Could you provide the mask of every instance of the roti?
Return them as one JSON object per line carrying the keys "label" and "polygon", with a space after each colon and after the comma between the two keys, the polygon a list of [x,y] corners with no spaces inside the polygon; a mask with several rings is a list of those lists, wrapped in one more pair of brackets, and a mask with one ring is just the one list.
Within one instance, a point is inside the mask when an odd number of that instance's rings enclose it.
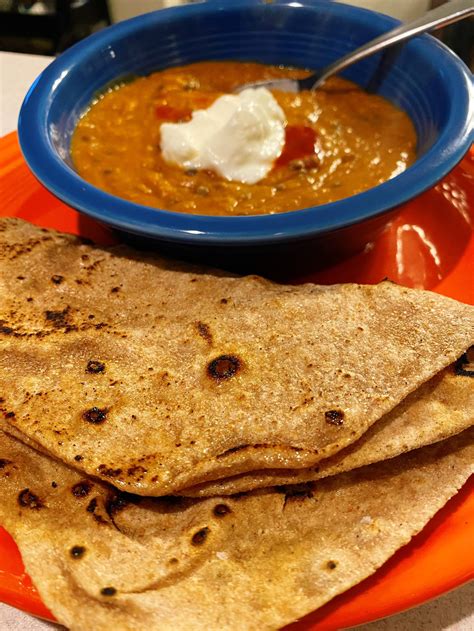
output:
{"label": "roti", "polygon": [[17,219],[0,219],[0,390],[3,425],[53,456],[125,490],[155,496],[172,493],[197,484],[261,469],[308,468],[357,441],[368,428],[418,387],[458,358],[474,341],[474,308],[433,293],[403,288],[387,281],[378,285],[282,286],[254,276],[235,277],[211,270],[183,265],[122,248],[106,249],[87,245],[74,237],[39,228]]}
{"label": "roti", "polygon": [[329,458],[321,461],[314,467],[296,470],[268,470],[256,471],[231,478],[210,482],[180,491],[181,495],[200,497],[219,495],[229,495],[254,489],[278,485],[288,485],[308,482],[363,466],[395,457],[401,454],[448,438],[466,429],[474,424],[474,372],[463,368],[463,363],[459,362],[440,373],[421,386],[375,424],[356,442]]}
{"label": "roti", "polygon": [[0,522],[8,529],[19,546],[26,568],[44,601],[60,622],[74,631],[109,631],[186,630],[190,629],[259,630],[276,629],[312,611],[376,571],[399,548],[408,542],[465,482],[474,469],[474,433],[471,429],[449,440],[387,461],[280,492],[274,488],[228,498],[144,498],[116,492],[113,488],[65,466],[0,433]]}

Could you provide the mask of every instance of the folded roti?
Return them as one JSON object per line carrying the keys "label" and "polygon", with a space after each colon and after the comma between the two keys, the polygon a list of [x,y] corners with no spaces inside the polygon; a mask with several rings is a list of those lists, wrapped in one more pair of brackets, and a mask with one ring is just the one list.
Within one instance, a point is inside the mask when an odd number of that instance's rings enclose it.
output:
{"label": "folded roti", "polygon": [[474,341],[474,308],[430,292],[403,288],[387,281],[378,285],[284,286],[254,276],[236,277],[171,262],[122,248],[106,249],[89,246],[74,237],[39,228],[17,219],[0,218],[0,393],[4,427],[10,427],[57,458],[130,492],[159,496],[208,481],[261,469],[310,467],[353,443],[374,423],[418,387],[460,356]]}
{"label": "folded roti", "polygon": [[88,477],[33,450],[0,432],[0,521],[12,535],[20,549],[26,567],[43,600],[60,622],[74,631],[131,631],[224,629],[245,631],[276,629],[312,611],[376,571],[399,548],[408,542],[465,482],[474,469],[474,433],[471,429],[449,440],[390,460],[319,481],[313,485],[297,486],[282,493],[272,489],[229,498],[144,498],[116,492],[112,487]]}
{"label": "folded roti", "polygon": [[379,420],[357,441],[331,457],[321,461],[314,467],[295,470],[268,470],[256,471],[231,478],[219,480],[182,490],[179,494],[194,497],[201,497],[233,494],[276,485],[290,485],[312,481],[392,458],[404,453],[448,438],[474,425],[474,371],[465,370],[460,362],[439,373],[412,393],[390,412]]}

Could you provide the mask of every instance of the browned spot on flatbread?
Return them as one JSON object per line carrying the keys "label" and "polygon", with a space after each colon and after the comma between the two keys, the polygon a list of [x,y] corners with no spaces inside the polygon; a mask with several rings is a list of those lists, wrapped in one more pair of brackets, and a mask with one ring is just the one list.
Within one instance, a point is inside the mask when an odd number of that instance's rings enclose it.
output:
{"label": "browned spot on flatbread", "polygon": [[18,499],[18,503],[23,507],[27,507],[31,509],[35,509],[35,510],[43,508],[45,506],[42,500],[36,495],[27,488],[19,492]]}
{"label": "browned spot on flatbread", "polygon": [[213,513],[215,516],[220,518],[232,512],[229,506],[225,504],[221,503],[216,505],[213,510]]}
{"label": "browned spot on flatbread", "polygon": [[83,412],[82,416],[84,420],[85,420],[92,424],[97,425],[104,423],[107,417],[108,408],[103,408],[93,407]]}
{"label": "browned spot on flatbread", "polygon": [[327,423],[332,425],[339,426],[343,425],[344,419],[344,414],[345,413],[340,410],[330,410],[326,412],[325,413],[325,419]]}
{"label": "browned spot on flatbread", "polygon": [[242,369],[242,362],[239,357],[232,355],[221,355],[210,362],[207,367],[207,372],[208,376],[217,381],[217,382],[227,380],[236,375],[238,371]]}
{"label": "browned spot on flatbread", "polygon": [[70,550],[70,556],[74,559],[79,559],[83,557],[87,549],[83,546],[73,546]]}
{"label": "browned spot on flatbread", "polygon": [[89,360],[86,367],[86,372],[90,373],[91,374],[97,374],[105,372],[105,365],[103,362],[96,360]]}
{"label": "browned spot on flatbread", "polygon": [[196,328],[199,335],[206,341],[211,345],[212,344],[213,338],[209,325],[200,321],[196,322]]}
{"label": "browned spot on flatbread", "polygon": [[115,469],[104,464],[100,464],[98,468],[98,472],[102,475],[108,477],[114,477],[119,475],[123,472],[121,468],[117,468]]}
{"label": "browned spot on flatbread", "polygon": [[93,483],[88,480],[82,480],[74,485],[71,490],[72,494],[77,498],[87,497],[93,487]]}
{"label": "browned spot on flatbread", "polygon": [[204,527],[199,530],[193,535],[191,540],[192,544],[192,545],[197,546],[204,544],[207,538],[210,531],[209,527]]}
{"label": "browned spot on flatbread", "polygon": [[70,323],[70,307],[68,306],[62,310],[58,311],[54,310],[45,310],[45,318],[47,322],[56,328],[62,328],[67,327]]}
{"label": "browned spot on flatbread", "polygon": [[88,512],[93,514],[97,507],[97,498],[92,498],[89,503],[86,509],[87,513]]}
{"label": "browned spot on flatbread", "polygon": [[147,473],[147,469],[140,465],[133,465],[128,468],[127,471],[128,476],[133,477],[140,479],[142,479],[145,474]]}

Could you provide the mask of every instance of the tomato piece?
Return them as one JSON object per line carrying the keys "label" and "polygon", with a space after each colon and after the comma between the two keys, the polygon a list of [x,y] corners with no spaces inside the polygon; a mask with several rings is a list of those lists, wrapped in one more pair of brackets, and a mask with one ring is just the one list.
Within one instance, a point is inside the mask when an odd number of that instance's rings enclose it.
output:
{"label": "tomato piece", "polygon": [[286,165],[293,160],[303,158],[309,156],[314,155],[316,151],[317,134],[313,128],[301,125],[295,125],[293,126],[287,126],[285,130],[285,144],[282,153],[275,162],[275,166],[282,166]]}
{"label": "tomato piece", "polygon": [[157,105],[155,109],[155,114],[160,120],[170,122],[177,122],[189,118],[191,114],[191,110],[187,109],[181,109],[165,104],[161,105]]}

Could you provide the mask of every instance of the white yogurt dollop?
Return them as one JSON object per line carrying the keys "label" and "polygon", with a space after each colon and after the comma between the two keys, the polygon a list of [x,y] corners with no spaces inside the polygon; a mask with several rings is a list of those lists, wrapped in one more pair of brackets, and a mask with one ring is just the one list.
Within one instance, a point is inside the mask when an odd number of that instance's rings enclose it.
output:
{"label": "white yogurt dollop", "polygon": [[226,179],[251,184],[256,183],[267,175],[272,168],[275,160],[279,157],[284,147],[286,119],[284,113],[271,93],[265,88],[251,88],[234,95],[225,95],[217,99],[208,109],[195,111],[190,121],[185,123],[165,123],[161,125],[161,150],[165,160],[185,168],[206,169],[213,170]]}

